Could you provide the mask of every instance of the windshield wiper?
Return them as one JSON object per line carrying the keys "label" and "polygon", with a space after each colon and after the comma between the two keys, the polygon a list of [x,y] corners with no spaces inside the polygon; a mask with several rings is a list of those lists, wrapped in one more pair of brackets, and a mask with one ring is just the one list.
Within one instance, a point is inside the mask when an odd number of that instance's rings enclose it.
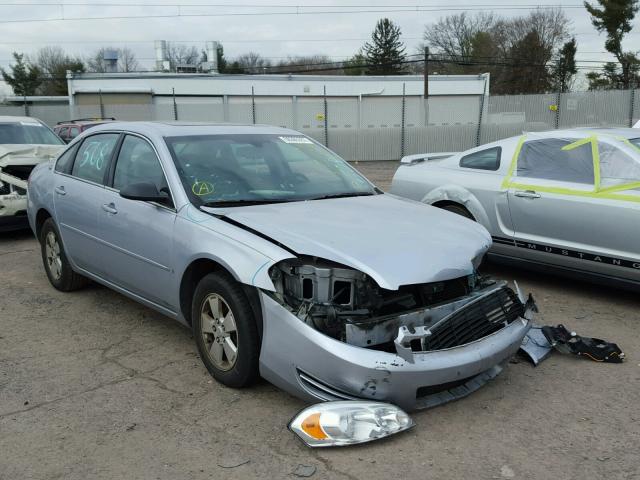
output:
{"label": "windshield wiper", "polygon": [[202,206],[214,208],[223,207],[248,206],[268,204],[283,203],[289,202],[292,200],[274,199],[242,199],[238,200],[223,200],[203,203]]}
{"label": "windshield wiper", "polygon": [[368,196],[377,195],[377,192],[342,192],[344,193],[329,194],[317,197],[310,198],[309,200],[319,200],[339,198],[357,197],[364,196]]}

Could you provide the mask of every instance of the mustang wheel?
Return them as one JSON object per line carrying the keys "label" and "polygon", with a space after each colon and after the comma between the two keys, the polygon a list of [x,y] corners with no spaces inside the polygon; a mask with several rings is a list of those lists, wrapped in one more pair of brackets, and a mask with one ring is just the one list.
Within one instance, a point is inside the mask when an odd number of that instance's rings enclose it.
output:
{"label": "mustang wheel", "polygon": [[192,323],[195,340],[203,362],[212,376],[225,385],[233,387],[244,387],[254,382],[258,375],[259,342],[255,319],[247,297],[238,283],[230,276],[217,273],[213,273],[204,277],[197,286],[192,305]]}
{"label": "mustang wheel", "polygon": [[51,284],[57,289],[63,291],[72,291],[83,287],[87,282],[86,278],[73,271],[69,263],[57,229],[53,220],[49,218],[44,223],[41,230],[40,240],[42,257],[46,273]]}

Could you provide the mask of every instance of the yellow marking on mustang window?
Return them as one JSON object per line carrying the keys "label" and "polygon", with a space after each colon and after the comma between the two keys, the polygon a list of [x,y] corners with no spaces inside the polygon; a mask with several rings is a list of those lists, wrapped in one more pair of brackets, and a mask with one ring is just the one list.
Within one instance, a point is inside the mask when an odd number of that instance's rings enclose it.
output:
{"label": "yellow marking on mustang window", "polygon": [[208,195],[214,193],[215,189],[214,185],[212,183],[204,181],[196,181],[192,186],[192,191],[195,195],[200,196]]}

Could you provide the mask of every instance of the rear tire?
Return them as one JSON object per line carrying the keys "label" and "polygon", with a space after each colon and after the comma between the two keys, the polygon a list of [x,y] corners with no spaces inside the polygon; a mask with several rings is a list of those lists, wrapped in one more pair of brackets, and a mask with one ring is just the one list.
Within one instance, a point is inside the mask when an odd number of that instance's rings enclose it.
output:
{"label": "rear tire", "polygon": [[475,221],[475,219],[469,211],[464,207],[460,205],[454,204],[448,204],[441,207],[440,208],[459,215],[469,219]]}
{"label": "rear tire", "polygon": [[221,383],[230,387],[239,388],[253,384],[258,379],[259,337],[255,317],[248,298],[238,282],[226,273],[211,273],[202,278],[195,291],[192,302],[192,325],[195,341],[204,365],[212,376]]}
{"label": "rear tire", "polygon": [[87,279],[73,270],[69,262],[58,230],[52,218],[48,218],[44,223],[41,229],[40,237],[41,251],[44,267],[48,278],[53,287],[61,291],[68,292],[82,288],[88,283]]}

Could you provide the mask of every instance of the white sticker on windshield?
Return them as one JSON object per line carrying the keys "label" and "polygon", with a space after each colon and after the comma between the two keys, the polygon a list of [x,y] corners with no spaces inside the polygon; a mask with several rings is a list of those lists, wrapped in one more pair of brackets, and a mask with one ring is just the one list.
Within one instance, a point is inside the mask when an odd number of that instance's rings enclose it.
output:
{"label": "white sticker on windshield", "polygon": [[21,121],[20,124],[26,126],[39,126],[41,125],[37,122],[29,122]]}
{"label": "white sticker on windshield", "polygon": [[290,144],[312,144],[313,142],[309,139],[303,136],[286,136],[288,137],[280,136],[282,137],[278,137],[284,142]]}

